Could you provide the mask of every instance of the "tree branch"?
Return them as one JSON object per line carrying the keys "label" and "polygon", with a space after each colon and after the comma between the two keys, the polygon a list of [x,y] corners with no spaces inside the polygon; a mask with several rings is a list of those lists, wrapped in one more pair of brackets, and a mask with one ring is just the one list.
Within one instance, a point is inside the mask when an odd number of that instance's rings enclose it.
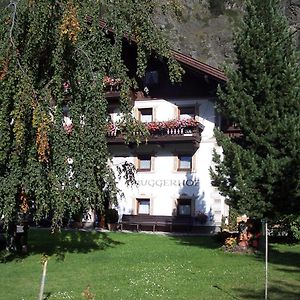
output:
{"label": "tree branch", "polygon": [[[21,71],[24,75],[25,76],[29,78],[22,66],[20,61],[18,57],[18,53],[17,50],[13,37],[13,32],[15,24],[16,18],[17,6],[20,0],[14,1],[11,0],[8,6],[9,7],[13,7],[13,11],[11,16],[12,22],[9,34],[10,41],[13,48],[14,49],[16,50],[16,57],[17,63]],[[34,87],[31,84],[31,86],[35,100],[37,101],[37,94],[35,91]]]}

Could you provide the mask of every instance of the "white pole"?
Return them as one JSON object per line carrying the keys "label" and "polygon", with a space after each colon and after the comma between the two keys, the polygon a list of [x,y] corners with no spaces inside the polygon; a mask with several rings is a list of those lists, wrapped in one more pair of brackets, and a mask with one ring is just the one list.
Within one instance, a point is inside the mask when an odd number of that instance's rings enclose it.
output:
{"label": "white pole", "polygon": [[48,260],[46,258],[43,265],[43,272],[41,282],[40,291],[38,300],[43,300],[44,289],[45,283],[46,274],[47,268],[47,264]]}
{"label": "white pole", "polygon": [[265,221],[265,300],[269,299],[268,298],[268,224],[266,219]]}

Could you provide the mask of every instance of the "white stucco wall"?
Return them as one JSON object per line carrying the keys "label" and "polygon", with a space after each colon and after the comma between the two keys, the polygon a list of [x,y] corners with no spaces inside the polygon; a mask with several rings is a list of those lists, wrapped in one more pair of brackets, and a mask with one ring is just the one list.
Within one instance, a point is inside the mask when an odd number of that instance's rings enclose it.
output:
{"label": "white stucco wall", "polygon": [[[136,214],[136,198],[150,198],[150,213],[154,215],[171,215],[175,213],[176,209],[176,203],[178,198],[187,198],[192,199],[192,215],[200,211],[209,214],[210,218],[209,225],[220,225],[222,215],[227,215],[227,209],[223,199],[215,188],[211,184],[209,169],[212,164],[212,154],[213,150],[217,145],[213,133],[216,121],[216,117],[213,100],[209,99],[158,99],[154,100],[136,101],[135,108],[153,108],[155,121],[164,121],[177,118],[177,107],[188,106],[192,105],[196,107],[196,117],[205,127],[202,133],[202,137],[199,148],[194,152],[193,159],[193,171],[189,172],[176,171],[176,162],[177,158],[176,153],[189,151],[190,144],[177,145],[177,144],[160,147],[155,148],[155,153],[152,162],[152,170],[148,172],[137,172],[136,179],[140,185],[128,188],[122,180],[117,184],[122,193],[119,198],[119,205],[118,209],[120,214]],[[126,160],[131,163],[136,164],[136,157],[128,151],[128,156],[113,157],[113,165],[120,164]],[[146,151],[152,147],[145,145],[140,149]],[[117,155],[117,149],[115,149],[112,154]]]}

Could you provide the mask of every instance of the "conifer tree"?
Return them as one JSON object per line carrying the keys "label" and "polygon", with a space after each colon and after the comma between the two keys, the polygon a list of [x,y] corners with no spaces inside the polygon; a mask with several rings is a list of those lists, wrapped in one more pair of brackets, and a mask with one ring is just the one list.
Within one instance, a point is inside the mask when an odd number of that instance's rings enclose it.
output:
{"label": "conifer tree", "polygon": [[[18,213],[24,214],[34,207],[35,220],[51,214],[54,226],[60,226],[63,217],[79,211],[91,208],[101,209],[106,198],[113,202],[117,192],[114,175],[110,167],[108,150],[106,141],[107,123],[107,103],[103,83],[104,76],[117,77],[122,84],[120,92],[121,98],[121,106],[126,126],[122,127],[129,132],[136,126],[130,115],[131,105],[128,90],[136,86],[136,78],[143,76],[149,54],[154,51],[158,57],[167,57],[170,70],[170,79],[174,80],[179,77],[180,69],[171,57],[167,42],[163,34],[153,21],[153,15],[158,11],[167,11],[167,6],[156,0],[85,0],[11,0],[9,5],[0,11],[0,216],[6,223],[15,219]],[[122,58],[122,45],[125,36],[135,41],[137,49],[137,64],[135,74],[129,72]],[[100,23],[104,17],[106,24]]]}
{"label": "conifer tree", "polygon": [[285,18],[282,13],[277,0],[247,0],[245,15],[241,25],[234,37],[236,64],[234,68],[227,67],[225,71],[228,79],[225,87],[219,90],[218,108],[221,114],[239,127],[242,135],[231,139],[220,132],[216,132],[217,141],[223,148],[222,157],[215,152],[214,159],[215,164],[211,171],[213,184],[217,186],[226,199],[228,204],[251,217],[278,219],[288,215],[299,216],[300,206],[300,80],[299,57],[296,52],[293,40],[293,33],[290,29]]}

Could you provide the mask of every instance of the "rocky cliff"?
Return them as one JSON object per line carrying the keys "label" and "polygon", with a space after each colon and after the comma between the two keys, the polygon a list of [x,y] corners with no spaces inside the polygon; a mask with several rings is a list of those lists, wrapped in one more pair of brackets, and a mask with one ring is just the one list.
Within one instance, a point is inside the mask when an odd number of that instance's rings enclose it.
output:
{"label": "rocky cliff", "polygon": [[[202,61],[219,68],[225,62],[232,62],[233,58],[233,53],[232,36],[234,31],[239,25],[243,12],[245,1],[241,0],[182,0],[182,15],[180,19],[173,18],[164,16],[160,16],[158,21],[165,30],[169,37],[173,48]],[[292,30],[300,28],[300,0],[281,0],[281,4],[283,12],[287,17]],[[300,34],[295,35],[297,45],[300,46]]]}
{"label": "rocky cliff", "polygon": [[[224,62],[232,62],[233,56],[232,34],[238,26],[242,16],[245,0],[178,0],[182,5],[182,16],[178,20],[172,16],[167,17],[162,15],[158,16],[156,21],[164,28],[171,42],[172,48],[216,67],[221,67]],[[292,30],[300,28],[300,0],[281,0],[282,10],[287,17]],[[10,0],[0,0],[0,8],[8,4]],[[300,48],[300,34],[294,36],[297,44]]]}

